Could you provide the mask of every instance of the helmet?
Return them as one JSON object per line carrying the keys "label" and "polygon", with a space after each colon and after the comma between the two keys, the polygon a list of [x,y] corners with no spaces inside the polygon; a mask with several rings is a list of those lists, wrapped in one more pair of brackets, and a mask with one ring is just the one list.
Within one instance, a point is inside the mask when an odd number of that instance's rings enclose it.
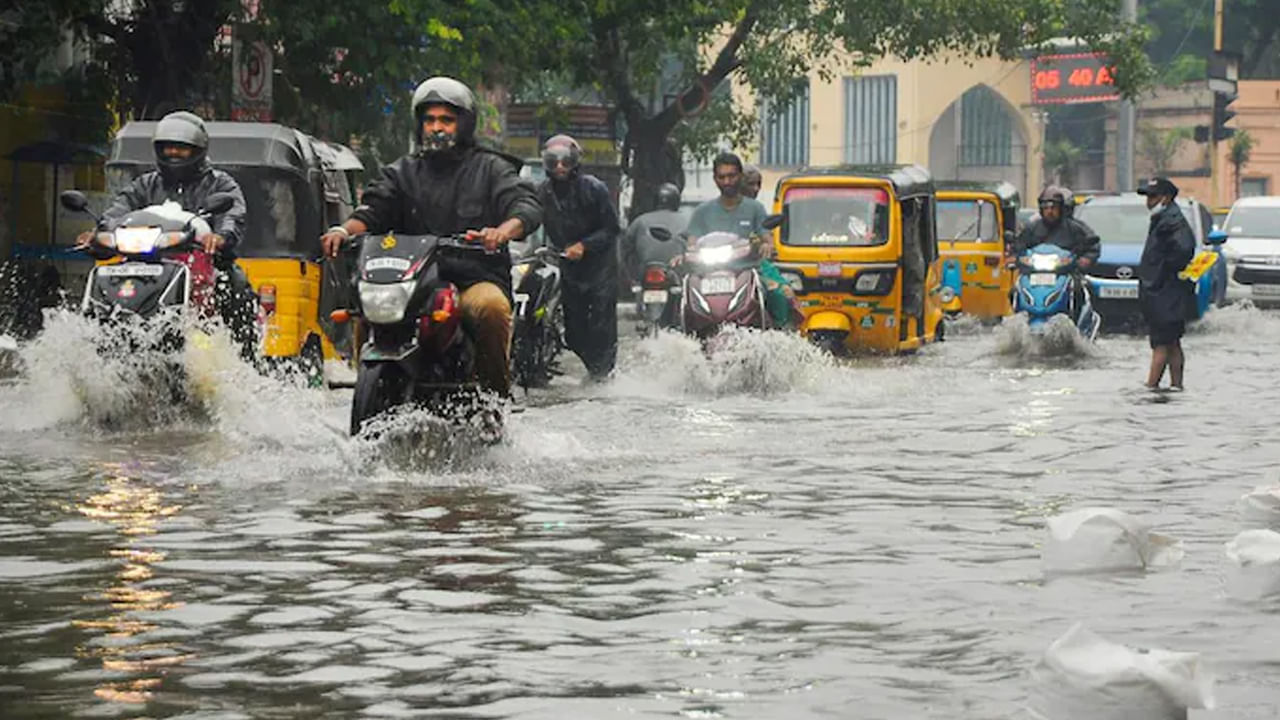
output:
{"label": "helmet", "polygon": [[564,161],[571,172],[577,172],[581,159],[581,147],[575,139],[565,134],[559,134],[550,138],[545,142],[543,150],[543,166],[549,172],[553,171],[559,161]]}
{"label": "helmet", "polygon": [[663,183],[657,188],[656,202],[657,208],[673,211],[679,210],[681,198],[681,191],[677,186],[671,183]]}
{"label": "helmet", "polygon": [[[208,136],[204,121],[198,116],[185,110],[167,114],[157,123],[152,140],[158,169],[167,180],[176,181],[187,181],[194,177],[204,165],[207,156]],[[164,147],[178,145],[190,147],[192,151],[189,157],[168,157],[164,152]]]}
{"label": "helmet", "polygon": [[1038,204],[1042,204],[1055,203],[1061,206],[1065,207],[1072,196],[1069,190],[1063,187],[1055,185],[1048,185],[1040,194],[1038,200]]}
{"label": "helmet", "polygon": [[[443,76],[437,76],[428,79],[419,84],[413,93],[412,110],[416,126],[415,135],[416,151],[424,153],[445,151],[459,145],[464,146],[473,144],[476,125],[476,105],[474,94],[466,85],[455,79]],[[458,128],[456,136],[449,136],[445,133],[437,133],[433,138],[423,138],[422,126],[424,113],[428,105],[445,104],[458,112]]]}

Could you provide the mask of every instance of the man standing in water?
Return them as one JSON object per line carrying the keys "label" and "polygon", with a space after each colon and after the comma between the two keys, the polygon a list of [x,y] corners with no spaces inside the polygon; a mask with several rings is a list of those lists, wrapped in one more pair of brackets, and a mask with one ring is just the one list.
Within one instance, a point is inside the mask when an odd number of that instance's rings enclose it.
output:
{"label": "man standing in water", "polygon": [[607,187],[602,180],[580,171],[581,147],[569,135],[555,135],[544,144],[543,161],[548,177],[537,190],[545,213],[544,227],[550,246],[565,254],[566,262],[562,264],[566,345],[581,359],[593,381],[604,380],[615,368],[617,344],[617,240],[621,227]]}
{"label": "man standing in water", "polygon": [[1137,189],[1137,193],[1146,196],[1146,204],[1151,214],[1148,235],[1138,270],[1141,308],[1148,325],[1152,357],[1146,387],[1157,390],[1167,367],[1173,389],[1182,391],[1185,360],[1180,341],[1185,331],[1185,319],[1195,301],[1193,285],[1178,276],[1195,256],[1196,244],[1193,232],[1183,214],[1174,201],[1179,190],[1168,178],[1156,177]]}

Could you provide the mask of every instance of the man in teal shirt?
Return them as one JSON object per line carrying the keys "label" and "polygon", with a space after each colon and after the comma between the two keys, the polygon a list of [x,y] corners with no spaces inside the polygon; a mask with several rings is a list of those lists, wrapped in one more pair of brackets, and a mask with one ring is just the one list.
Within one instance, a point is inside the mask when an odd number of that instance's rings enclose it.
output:
{"label": "man in teal shirt", "polygon": [[743,165],[739,157],[733,153],[725,152],[718,155],[713,162],[714,179],[721,194],[720,198],[703,203],[695,209],[686,231],[689,237],[691,246],[696,239],[712,232],[726,232],[749,238],[754,237],[765,240],[760,245],[761,259],[759,271],[766,288],[766,305],[776,327],[788,327],[797,311],[790,288],[774,264],[768,259],[772,254],[771,234],[762,227],[768,213],[760,202],[743,194]]}

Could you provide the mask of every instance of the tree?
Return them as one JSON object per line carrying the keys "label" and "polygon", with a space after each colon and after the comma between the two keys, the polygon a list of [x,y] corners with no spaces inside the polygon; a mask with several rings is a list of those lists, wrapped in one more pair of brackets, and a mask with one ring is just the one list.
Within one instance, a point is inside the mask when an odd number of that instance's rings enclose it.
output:
{"label": "tree", "polygon": [[1052,177],[1055,184],[1063,184],[1073,180],[1083,154],[1081,149],[1066,138],[1048,141],[1043,145],[1044,170],[1046,176]]}
{"label": "tree", "polygon": [[1163,129],[1148,125],[1140,128],[1138,144],[1138,155],[1144,158],[1151,169],[1153,175],[1167,175],[1184,142],[1191,139],[1194,133],[1192,128],[1182,127]]}
{"label": "tree", "polygon": [[[1075,35],[1112,54],[1117,66],[1117,82],[1129,94],[1148,81],[1148,70],[1142,50],[1145,32],[1117,21],[1118,3],[1111,0],[1005,0],[999,3],[964,0],[915,0],[909,4],[879,0],[679,0],[661,3],[623,2],[619,0],[569,0],[546,4],[541,11],[552,19],[528,36],[551,66],[567,69],[577,84],[599,88],[616,106],[625,123],[624,166],[635,185],[635,212],[651,208],[658,183],[680,180],[680,149],[672,146],[675,139],[703,141],[725,131],[739,141],[753,132],[758,120],[748,107],[729,107],[731,98],[715,95],[725,82],[734,79],[773,103],[785,103],[798,93],[797,81],[813,71],[828,79],[849,65],[864,65],[889,54],[910,60],[952,52],[973,57],[1017,58],[1024,49],[1064,35]],[[667,58],[675,58],[683,69],[669,101],[653,104],[646,102]]]}
{"label": "tree", "polygon": [[[1213,4],[1202,0],[1144,0],[1140,5],[1141,16],[1152,30],[1148,50],[1152,61],[1159,70],[1162,82],[1177,86],[1181,81],[1202,80],[1205,76],[1205,61],[1213,47]],[[1232,0],[1225,5],[1223,40],[1224,48],[1241,52],[1240,78],[1280,77],[1280,17],[1273,0]]]}
{"label": "tree", "polygon": [[1229,147],[1229,160],[1234,169],[1234,196],[1239,199],[1241,191],[1242,169],[1250,160],[1252,151],[1255,146],[1255,139],[1245,130],[1238,130],[1232,138]]}

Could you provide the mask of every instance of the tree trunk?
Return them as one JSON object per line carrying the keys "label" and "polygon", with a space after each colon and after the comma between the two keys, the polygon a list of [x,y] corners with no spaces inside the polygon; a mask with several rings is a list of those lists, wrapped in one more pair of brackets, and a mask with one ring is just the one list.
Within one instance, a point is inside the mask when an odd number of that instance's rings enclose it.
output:
{"label": "tree trunk", "polygon": [[639,123],[629,125],[623,149],[629,156],[623,160],[632,183],[632,199],[627,219],[632,220],[639,215],[656,208],[657,188],[664,183],[673,183],[682,190],[685,182],[682,159],[679,151],[666,132],[649,117]]}

